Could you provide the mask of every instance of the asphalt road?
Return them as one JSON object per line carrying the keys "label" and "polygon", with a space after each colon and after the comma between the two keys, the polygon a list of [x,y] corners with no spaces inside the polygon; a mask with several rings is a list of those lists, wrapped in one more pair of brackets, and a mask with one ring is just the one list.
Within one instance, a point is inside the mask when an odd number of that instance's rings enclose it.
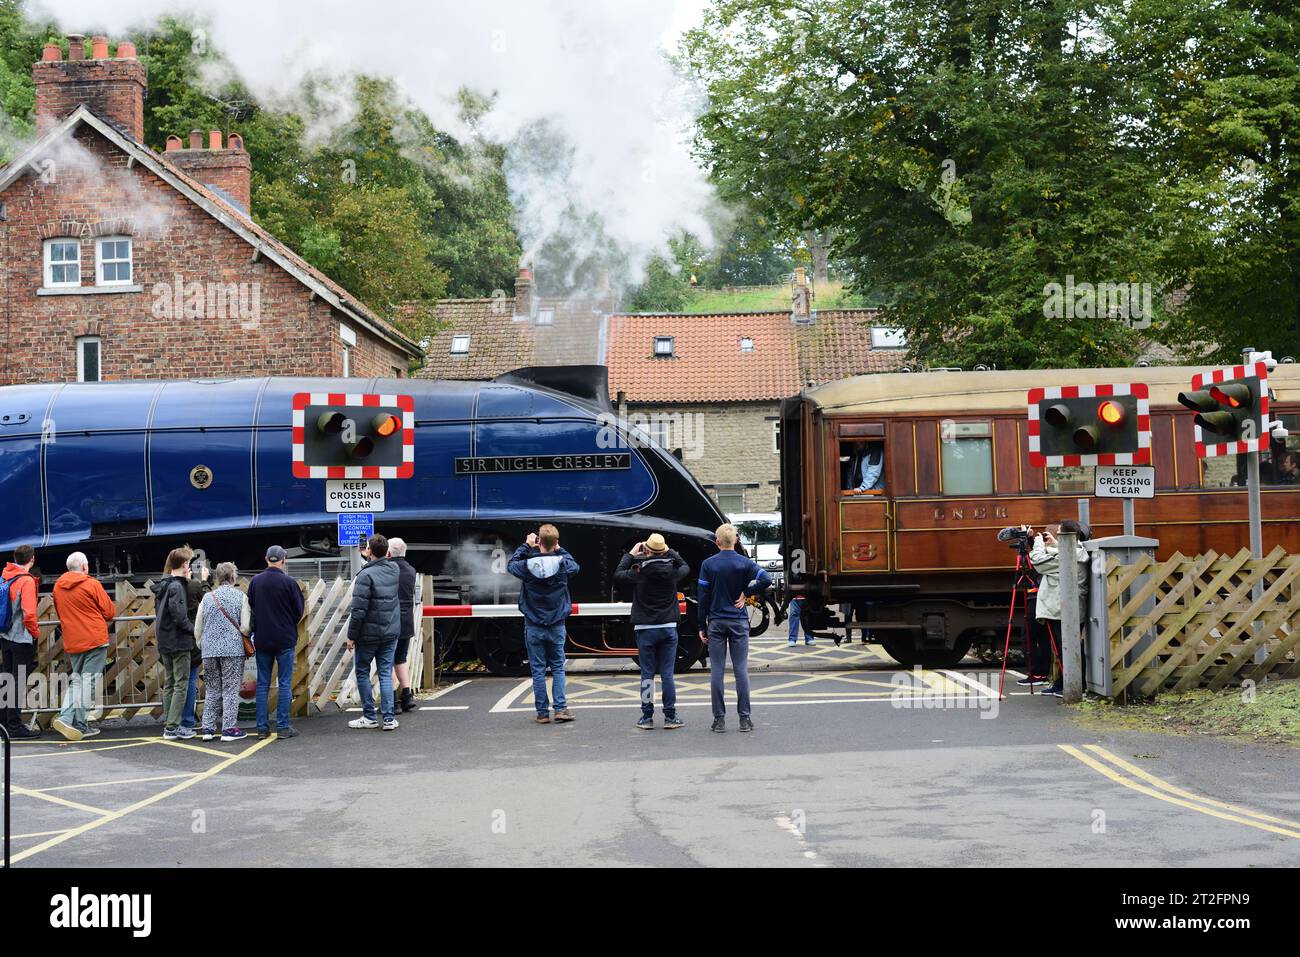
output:
{"label": "asphalt road", "polygon": [[681,681],[682,730],[639,732],[636,675],[577,672],[570,680],[571,725],[535,725],[526,681],[475,677],[402,716],[398,732],[353,731],[344,712],[302,720],[298,739],[264,742],[164,744],[152,729],[115,729],[77,746],[46,740],[15,746],[14,845],[18,866],[539,865],[969,866],[980,865],[1286,866],[1300,861],[1300,766],[1294,751],[1214,739],[1125,731],[1102,732],[1078,724],[1057,699],[1019,694],[996,701],[996,674],[976,667],[912,676],[860,650],[785,651],[784,642],[768,642],[755,654],[754,734],[737,733],[732,699],[728,734],[710,733],[705,671]]}

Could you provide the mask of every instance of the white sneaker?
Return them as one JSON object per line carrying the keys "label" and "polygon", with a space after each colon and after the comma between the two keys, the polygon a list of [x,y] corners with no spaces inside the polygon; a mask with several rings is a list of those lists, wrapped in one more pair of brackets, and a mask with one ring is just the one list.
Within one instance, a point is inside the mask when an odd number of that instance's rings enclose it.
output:
{"label": "white sneaker", "polygon": [[348,724],[350,728],[357,729],[374,729],[380,727],[379,721],[363,716],[352,720]]}
{"label": "white sneaker", "polygon": [[396,718],[388,718],[383,721],[382,730],[389,731],[398,729],[399,723]]}

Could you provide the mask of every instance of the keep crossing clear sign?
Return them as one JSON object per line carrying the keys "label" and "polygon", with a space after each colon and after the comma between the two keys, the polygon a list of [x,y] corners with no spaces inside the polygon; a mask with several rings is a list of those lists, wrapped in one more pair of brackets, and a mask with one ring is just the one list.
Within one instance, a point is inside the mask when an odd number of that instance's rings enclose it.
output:
{"label": "keep crossing clear sign", "polygon": [[326,513],[363,512],[381,513],[385,511],[385,494],[384,479],[363,479],[345,480],[327,480],[326,485]]}
{"label": "keep crossing clear sign", "polygon": [[1095,470],[1095,496],[1117,498],[1153,498],[1155,493],[1155,468],[1150,466],[1097,466]]}
{"label": "keep crossing clear sign", "polygon": [[340,513],[338,517],[338,541],[340,547],[356,546],[362,543],[374,533],[374,515],[370,513]]}

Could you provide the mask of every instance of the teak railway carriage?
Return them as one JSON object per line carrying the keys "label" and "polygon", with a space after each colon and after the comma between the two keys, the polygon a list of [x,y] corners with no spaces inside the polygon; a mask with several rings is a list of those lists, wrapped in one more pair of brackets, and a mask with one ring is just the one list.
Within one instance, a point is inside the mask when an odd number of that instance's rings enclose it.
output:
{"label": "teak railway carriage", "polygon": [[[575,602],[626,600],[613,590],[612,573],[624,551],[653,531],[663,532],[694,569],[713,551],[713,531],[725,518],[677,458],[615,422],[603,366],[519,370],[491,382],[278,378],[39,385],[0,387],[0,550],[31,542],[45,572],[57,572],[74,549],[88,553],[94,574],[135,578],[157,574],[169,549],[187,541],[214,561],[233,560],[244,570],[261,568],[267,544],[282,544],[294,558],[338,557],[335,516],[327,514],[325,480],[295,476],[292,460],[292,402],[296,392],[403,394],[414,397],[414,465],[412,478],[386,482],[386,511],[376,516],[376,530],[407,539],[410,560],[421,571],[440,576],[449,600],[514,604],[519,584],[505,572],[505,558],[540,522],[553,521],[583,570],[570,584]],[[521,619],[459,620],[452,637],[499,674],[526,674]],[[575,618],[569,624],[569,653],[576,656],[635,655],[635,639],[626,618]],[[692,603],[681,627],[680,666],[689,666],[701,653]]]}
{"label": "teak railway carriage", "polygon": [[[1005,631],[1015,552],[995,538],[1001,527],[1025,524],[1038,528],[1078,514],[1077,498],[1093,496],[1092,467],[1045,469],[1030,466],[1027,438],[1027,392],[1033,387],[1144,382],[1149,385],[1156,496],[1135,502],[1136,533],[1160,539],[1159,555],[1237,550],[1248,543],[1244,457],[1197,459],[1191,414],[1176,402],[1200,368],[1142,368],[971,373],[876,374],[833,382],[784,401],[781,416],[784,559],[793,594],[802,592],[814,627],[827,628],[845,604],[899,662],[943,665],[958,662],[970,646]],[[1300,486],[1279,484],[1285,477],[1264,452],[1262,505],[1264,548],[1300,549]],[[1291,448],[1300,443],[1300,367],[1280,364],[1268,379],[1276,399],[1271,415],[1289,427]],[[874,494],[851,493],[850,475],[864,442],[884,444],[883,488]],[[1122,533],[1122,502],[1117,499],[1092,499],[1091,519],[1094,538]]]}

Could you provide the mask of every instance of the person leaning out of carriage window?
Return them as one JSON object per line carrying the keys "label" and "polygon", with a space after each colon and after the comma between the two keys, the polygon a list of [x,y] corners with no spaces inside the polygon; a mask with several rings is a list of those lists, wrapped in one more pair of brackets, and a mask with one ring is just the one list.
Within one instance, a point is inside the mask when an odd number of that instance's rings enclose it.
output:
{"label": "person leaning out of carriage window", "polygon": [[[1052,666],[1052,683],[1043,693],[1060,697],[1063,686],[1059,651],[1066,640],[1080,641],[1080,635],[1066,636],[1061,634],[1060,558],[1057,537],[1061,531],[1072,531],[1077,535],[1079,543],[1087,540],[1088,532],[1076,520],[1066,520],[1048,527],[1035,536],[1029,554],[1029,560],[1039,578],[1035,604],[1035,617],[1047,626],[1051,635],[1056,638],[1054,651],[1058,652]],[[1088,554],[1081,544],[1076,544],[1075,559],[1079,565],[1076,579],[1079,583],[1080,621],[1084,620]]]}
{"label": "person leaning out of carriage window", "polygon": [[865,493],[884,489],[883,467],[884,463],[884,442],[854,442],[850,447],[850,453],[847,457],[849,465],[843,486],[845,490],[856,493]]}

